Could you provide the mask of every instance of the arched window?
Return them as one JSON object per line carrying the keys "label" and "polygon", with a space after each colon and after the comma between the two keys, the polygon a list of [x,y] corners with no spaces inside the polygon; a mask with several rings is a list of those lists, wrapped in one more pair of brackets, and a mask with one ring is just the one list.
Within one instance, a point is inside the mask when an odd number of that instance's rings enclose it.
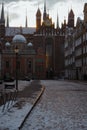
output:
{"label": "arched window", "polygon": [[48,69],[49,68],[53,68],[53,39],[51,38],[47,38],[45,42],[46,44],[46,68]]}
{"label": "arched window", "polygon": [[6,61],[6,67],[8,70],[9,66],[10,68],[9,61]]}

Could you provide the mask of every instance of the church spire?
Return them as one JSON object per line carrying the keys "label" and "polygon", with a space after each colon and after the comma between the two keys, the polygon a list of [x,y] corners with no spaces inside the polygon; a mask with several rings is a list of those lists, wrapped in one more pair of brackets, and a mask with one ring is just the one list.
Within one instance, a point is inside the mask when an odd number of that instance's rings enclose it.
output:
{"label": "church spire", "polygon": [[2,7],[1,14],[1,20],[4,21],[5,21],[4,14],[4,3],[2,3]]}
{"label": "church spire", "polygon": [[27,28],[28,27],[27,16],[27,8],[26,11],[26,16],[25,27]]}
{"label": "church spire", "polygon": [[9,12],[7,10],[7,27],[9,27]]}
{"label": "church spire", "polygon": [[58,12],[57,15],[57,29],[59,29],[59,21]]}
{"label": "church spire", "polygon": [[0,38],[3,38],[5,35],[5,23],[4,10],[4,3],[2,3],[1,15],[0,22]]}
{"label": "church spire", "polygon": [[46,12],[46,0],[44,0],[44,8],[43,19],[45,21],[47,15]]}
{"label": "church spire", "polygon": [[46,13],[46,0],[44,0],[44,13]]}

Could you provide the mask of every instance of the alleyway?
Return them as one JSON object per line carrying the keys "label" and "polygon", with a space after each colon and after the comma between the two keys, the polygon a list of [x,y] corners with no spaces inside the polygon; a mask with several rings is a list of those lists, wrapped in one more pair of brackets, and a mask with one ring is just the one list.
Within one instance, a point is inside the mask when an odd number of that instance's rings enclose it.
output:
{"label": "alleyway", "polygon": [[47,81],[44,80],[40,83],[46,86],[46,88],[43,95],[37,105],[32,112],[25,123],[23,128],[20,130],[87,130],[87,85],[82,83],[78,83],[63,81],[51,81],[53,80]]}

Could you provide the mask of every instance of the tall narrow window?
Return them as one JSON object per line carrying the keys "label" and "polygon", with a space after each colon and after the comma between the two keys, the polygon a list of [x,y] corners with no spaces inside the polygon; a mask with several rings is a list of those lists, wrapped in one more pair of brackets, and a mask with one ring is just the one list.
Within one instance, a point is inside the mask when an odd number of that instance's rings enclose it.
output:
{"label": "tall narrow window", "polygon": [[28,66],[31,70],[31,61],[28,62]]}
{"label": "tall narrow window", "polygon": [[9,68],[9,61],[6,61],[6,68]]}
{"label": "tall narrow window", "polygon": [[53,39],[49,38],[47,38],[46,41],[46,68],[48,69],[49,68],[53,68]]}

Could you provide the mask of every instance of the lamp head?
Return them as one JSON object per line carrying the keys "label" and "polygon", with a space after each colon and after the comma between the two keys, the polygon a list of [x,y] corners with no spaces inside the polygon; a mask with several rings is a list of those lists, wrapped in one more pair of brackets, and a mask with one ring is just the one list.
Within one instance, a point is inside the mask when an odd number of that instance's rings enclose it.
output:
{"label": "lamp head", "polygon": [[15,48],[15,53],[18,54],[19,50],[17,45]]}

